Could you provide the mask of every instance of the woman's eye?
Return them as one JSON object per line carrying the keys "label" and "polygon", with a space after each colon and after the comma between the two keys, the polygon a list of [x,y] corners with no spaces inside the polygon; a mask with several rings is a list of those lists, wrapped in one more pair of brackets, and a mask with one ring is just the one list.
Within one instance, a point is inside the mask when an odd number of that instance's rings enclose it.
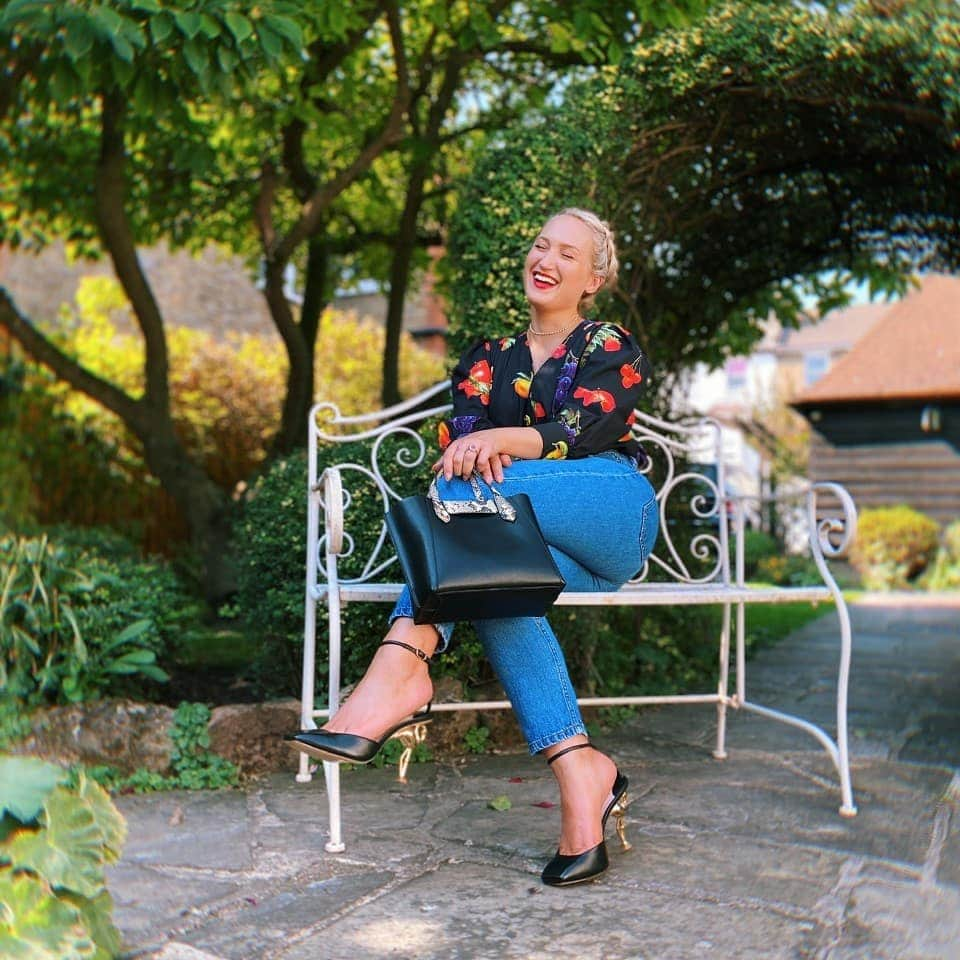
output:
{"label": "woman's eye", "polygon": [[575,258],[574,254],[569,253],[565,253],[562,255],[564,259],[570,260],[574,260]]}

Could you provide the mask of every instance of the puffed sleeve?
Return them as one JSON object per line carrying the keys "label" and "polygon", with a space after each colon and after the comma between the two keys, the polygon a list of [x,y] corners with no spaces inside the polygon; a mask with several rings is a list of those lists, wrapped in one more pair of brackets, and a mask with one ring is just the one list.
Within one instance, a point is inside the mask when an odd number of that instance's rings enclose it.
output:
{"label": "puffed sleeve", "polygon": [[479,430],[488,429],[494,426],[488,416],[488,411],[493,382],[492,341],[482,339],[470,347],[460,359],[451,376],[451,384],[453,404],[453,416],[439,424],[438,435],[440,448],[445,449],[451,441],[459,437]]}
{"label": "puffed sleeve", "polygon": [[552,459],[579,458],[613,449],[629,437],[634,409],[651,372],[649,361],[628,331],[614,324],[603,324],[594,334],[585,348],[568,384],[558,383],[567,388],[566,397],[552,421],[532,426],[542,435],[543,457]]}

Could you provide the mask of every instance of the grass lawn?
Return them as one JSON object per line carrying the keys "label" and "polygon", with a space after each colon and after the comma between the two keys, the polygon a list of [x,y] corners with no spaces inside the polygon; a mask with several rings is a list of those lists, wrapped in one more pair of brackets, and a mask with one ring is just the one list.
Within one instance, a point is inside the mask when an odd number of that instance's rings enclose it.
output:
{"label": "grass lawn", "polygon": [[834,607],[833,603],[821,603],[816,605],[806,602],[784,604],[765,604],[747,605],[746,618],[746,640],[748,654],[774,644],[805,624],[827,614],[833,613]]}

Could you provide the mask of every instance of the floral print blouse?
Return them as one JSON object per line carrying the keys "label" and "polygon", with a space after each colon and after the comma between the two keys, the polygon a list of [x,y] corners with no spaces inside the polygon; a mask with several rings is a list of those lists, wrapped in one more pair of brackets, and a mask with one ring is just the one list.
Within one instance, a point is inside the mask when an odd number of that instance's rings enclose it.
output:
{"label": "floral print blouse", "polygon": [[452,374],[453,416],[439,425],[439,441],[442,449],[459,436],[494,427],[525,426],[537,430],[542,438],[544,459],[578,458],[616,449],[643,465],[647,458],[630,431],[640,393],[651,373],[649,362],[629,332],[616,324],[584,320],[576,327],[535,373],[526,334],[478,342],[465,353]]}

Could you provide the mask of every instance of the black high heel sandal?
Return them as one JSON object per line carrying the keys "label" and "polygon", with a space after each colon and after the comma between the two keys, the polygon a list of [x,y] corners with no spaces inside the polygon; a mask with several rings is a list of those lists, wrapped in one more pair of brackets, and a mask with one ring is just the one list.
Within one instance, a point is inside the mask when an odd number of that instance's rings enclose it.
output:
{"label": "black high heel sandal", "polygon": [[[544,884],[556,886],[567,886],[592,880],[598,877],[608,869],[609,863],[605,842],[603,838],[599,844],[579,854],[571,855],[556,854],[543,870],[541,877]],[[629,850],[633,846],[626,840],[624,818],[628,803],[627,795],[628,779],[617,769],[611,797],[603,812],[601,822],[601,833],[605,832],[606,823],[611,814],[615,816],[617,833],[624,850]],[[561,750],[548,759],[548,765],[567,753],[576,750],[593,746],[589,743],[579,743]]]}
{"label": "black high heel sandal", "polygon": [[[426,739],[426,727],[432,720],[429,702],[424,710],[404,720],[387,730],[378,741],[354,734],[325,731],[320,729],[305,730],[283,737],[293,749],[324,761],[365,764],[371,762],[390,739],[397,738],[403,742],[405,747],[398,764],[400,780],[404,779],[405,771],[414,747]],[[400,641],[386,640],[381,645],[396,645],[408,650],[429,666],[434,661],[420,649]]]}

